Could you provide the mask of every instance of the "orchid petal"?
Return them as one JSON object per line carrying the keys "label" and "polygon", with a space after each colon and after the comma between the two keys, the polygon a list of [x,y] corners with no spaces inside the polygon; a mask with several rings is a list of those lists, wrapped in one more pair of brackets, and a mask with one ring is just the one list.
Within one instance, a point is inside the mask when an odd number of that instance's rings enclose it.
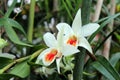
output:
{"label": "orchid petal", "polygon": [[54,49],[52,48],[47,48],[49,49],[45,49],[38,57],[36,63],[38,63],[42,60],[44,65],[48,66],[52,63],[54,62],[55,58],[55,56],[51,62],[46,62],[45,57],[45,55],[52,51]]}
{"label": "orchid petal", "polygon": [[77,12],[72,24],[72,28],[74,32],[76,32],[80,31],[82,25],[81,16],[81,10],[80,8]]}
{"label": "orchid petal", "polygon": [[86,37],[87,36],[89,36],[95,32],[100,26],[99,24],[95,23],[91,23],[84,25],[82,28],[82,35]]}
{"label": "orchid petal", "polygon": [[43,37],[45,42],[48,47],[56,47],[57,41],[54,35],[48,32],[45,34],[44,33],[44,37]]}
{"label": "orchid petal", "polygon": [[62,56],[56,59],[57,70],[59,74],[60,72],[60,62],[62,58]]}
{"label": "orchid petal", "polygon": [[72,33],[73,33],[73,31],[71,27],[66,23],[60,23],[56,25],[56,27],[58,30],[59,31],[64,30],[64,35],[68,35]]}
{"label": "orchid petal", "polygon": [[79,44],[78,45],[86,49],[91,53],[93,53],[92,50],[92,49],[90,45],[87,40],[83,37],[79,37]]}
{"label": "orchid petal", "polygon": [[59,49],[62,45],[63,47],[63,43],[64,37],[63,39],[64,35],[64,30],[62,29],[58,32],[57,37],[58,45]]}
{"label": "orchid petal", "polygon": [[40,53],[40,54],[37,58],[36,62],[35,63],[39,64],[43,58],[45,54],[46,53],[50,51],[51,49],[52,48],[47,48],[49,49],[46,49]]}
{"label": "orchid petal", "polygon": [[62,53],[64,56],[68,56],[76,53],[80,51],[77,49],[77,47],[69,45],[64,45],[64,47],[62,49]]}

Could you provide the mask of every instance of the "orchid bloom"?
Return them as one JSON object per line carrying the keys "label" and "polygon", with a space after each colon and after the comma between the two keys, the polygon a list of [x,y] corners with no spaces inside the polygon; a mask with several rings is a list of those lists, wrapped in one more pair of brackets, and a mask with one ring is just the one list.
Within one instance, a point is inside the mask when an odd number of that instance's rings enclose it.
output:
{"label": "orchid bloom", "polygon": [[57,28],[60,32],[62,28],[63,29],[66,30],[64,32],[64,36],[63,34],[64,38],[64,43],[68,45],[74,46],[74,47],[78,48],[78,46],[83,47],[89,51],[91,53],[93,53],[90,45],[86,39],[85,37],[89,36],[93,33],[99,28],[99,24],[95,23],[90,23],[83,26],[82,27],[81,14],[81,9],[79,9],[73,21],[72,26],[71,28],[67,23],[59,23],[57,26]]}
{"label": "orchid bloom", "polygon": [[49,32],[45,34],[43,38],[46,44],[49,48],[45,49],[38,57],[36,63],[40,63],[41,60],[45,66],[49,66],[51,64],[56,60],[57,68],[59,74],[60,72],[60,68],[59,70],[60,63],[60,59],[61,61],[62,56],[66,56],[70,55],[79,51],[80,50],[78,50],[72,46],[63,44],[63,35],[64,31],[63,33],[64,30],[60,30],[62,31],[59,31],[57,35],[57,40],[54,35],[50,33]]}

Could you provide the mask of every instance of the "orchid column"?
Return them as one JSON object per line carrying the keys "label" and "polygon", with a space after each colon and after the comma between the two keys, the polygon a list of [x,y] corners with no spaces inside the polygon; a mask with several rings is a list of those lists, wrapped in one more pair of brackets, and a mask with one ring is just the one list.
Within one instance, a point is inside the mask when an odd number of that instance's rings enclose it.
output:
{"label": "orchid column", "polygon": [[[76,60],[74,69],[73,74],[73,79],[76,80],[82,80],[83,74],[84,61],[85,55],[85,51],[86,53],[85,49],[82,49],[81,52],[80,51],[77,55],[76,53]],[[82,12],[81,10],[82,14],[81,12],[82,18],[82,25],[84,25],[88,23],[89,23],[90,9],[92,1],[93,0],[83,0],[82,5]]]}

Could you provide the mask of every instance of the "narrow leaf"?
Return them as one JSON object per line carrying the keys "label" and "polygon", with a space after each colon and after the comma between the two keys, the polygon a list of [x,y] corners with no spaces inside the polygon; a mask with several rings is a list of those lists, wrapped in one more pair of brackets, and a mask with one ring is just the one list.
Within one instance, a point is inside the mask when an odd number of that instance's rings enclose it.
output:
{"label": "narrow leaf", "polygon": [[108,19],[101,24],[99,28],[94,34],[90,36],[89,41],[90,43],[96,35],[98,33],[104,28],[106,24],[107,24],[112,20],[117,17],[120,16],[120,13],[116,14],[111,16],[110,15]]}
{"label": "narrow leaf", "polygon": [[73,18],[70,12],[70,11],[67,6],[65,2],[63,1],[65,0],[62,0],[62,2],[64,6],[67,11],[68,15],[71,19],[72,21],[73,19]]}
{"label": "narrow leaf", "polygon": [[0,57],[3,57],[11,59],[15,59],[15,56],[13,54],[7,53],[2,53],[1,55],[0,53]]}
{"label": "narrow leaf", "polygon": [[25,36],[26,34],[23,28],[18,22],[14,20],[9,18],[3,17],[4,18],[0,18],[0,25],[3,26],[8,25],[12,27],[14,27],[21,31]]}
{"label": "narrow leaf", "polygon": [[109,62],[107,59],[102,56],[97,56],[97,62],[96,60],[93,64],[92,62],[93,67],[106,77],[110,80],[119,80],[120,79],[120,75],[118,73]]}
{"label": "narrow leaf", "polygon": [[26,34],[23,28],[19,23],[12,19],[8,18],[7,21],[8,24],[11,24],[9,25],[18,29],[24,33],[25,36]]}
{"label": "narrow leaf", "polygon": [[113,54],[111,58],[110,57],[110,62],[114,68],[116,64],[120,59],[120,52],[117,53]]}
{"label": "narrow leaf", "polygon": [[110,80],[114,80],[116,79],[112,76],[111,75],[105,68],[105,67],[98,62],[94,62],[93,67],[101,73]]}
{"label": "narrow leaf", "polygon": [[1,56],[0,57],[0,69],[1,69],[10,63],[14,61],[12,59]]}
{"label": "narrow leaf", "polygon": [[66,2],[69,7],[72,11],[74,11],[74,7],[73,9],[72,4],[70,0],[66,0]]}
{"label": "narrow leaf", "polygon": [[10,40],[15,43],[21,45],[28,46],[32,46],[21,41],[20,40],[15,32],[12,28],[11,26],[7,25],[4,26],[4,27],[8,36],[9,36]]}

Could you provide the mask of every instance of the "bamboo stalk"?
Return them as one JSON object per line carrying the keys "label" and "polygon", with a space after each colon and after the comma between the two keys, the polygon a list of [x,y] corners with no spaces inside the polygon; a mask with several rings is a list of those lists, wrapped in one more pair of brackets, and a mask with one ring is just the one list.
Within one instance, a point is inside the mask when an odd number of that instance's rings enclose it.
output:
{"label": "bamboo stalk", "polygon": [[[111,41],[112,37],[111,35],[104,44],[103,53],[102,53],[105,58],[108,59],[109,59],[110,49],[111,45]],[[110,14],[110,15],[114,15],[115,14],[115,10],[116,0],[111,0],[110,5],[111,3]],[[114,24],[114,20],[112,20],[108,25],[108,29],[106,33],[109,34],[112,32]]]}
{"label": "bamboo stalk", "polygon": [[92,21],[94,22],[98,20],[100,15],[101,10],[103,2],[103,0],[98,0],[97,3],[94,16]]}
{"label": "bamboo stalk", "polygon": [[[96,22],[95,21],[99,20],[100,15],[103,2],[103,0],[97,0],[97,2],[94,15],[92,21],[92,22]],[[90,56],[86,55],[85,62],[88,62],[86,61],[90,58],[88,57]]]}
{"label": "bamboo stalk", "polygon": [[35,6],[35,0],[31,0],[30,8],[29,15],[29,20],[28,33],[28,41],[32,42],[33,34],[33,30],[34,22],[34,18]]}

